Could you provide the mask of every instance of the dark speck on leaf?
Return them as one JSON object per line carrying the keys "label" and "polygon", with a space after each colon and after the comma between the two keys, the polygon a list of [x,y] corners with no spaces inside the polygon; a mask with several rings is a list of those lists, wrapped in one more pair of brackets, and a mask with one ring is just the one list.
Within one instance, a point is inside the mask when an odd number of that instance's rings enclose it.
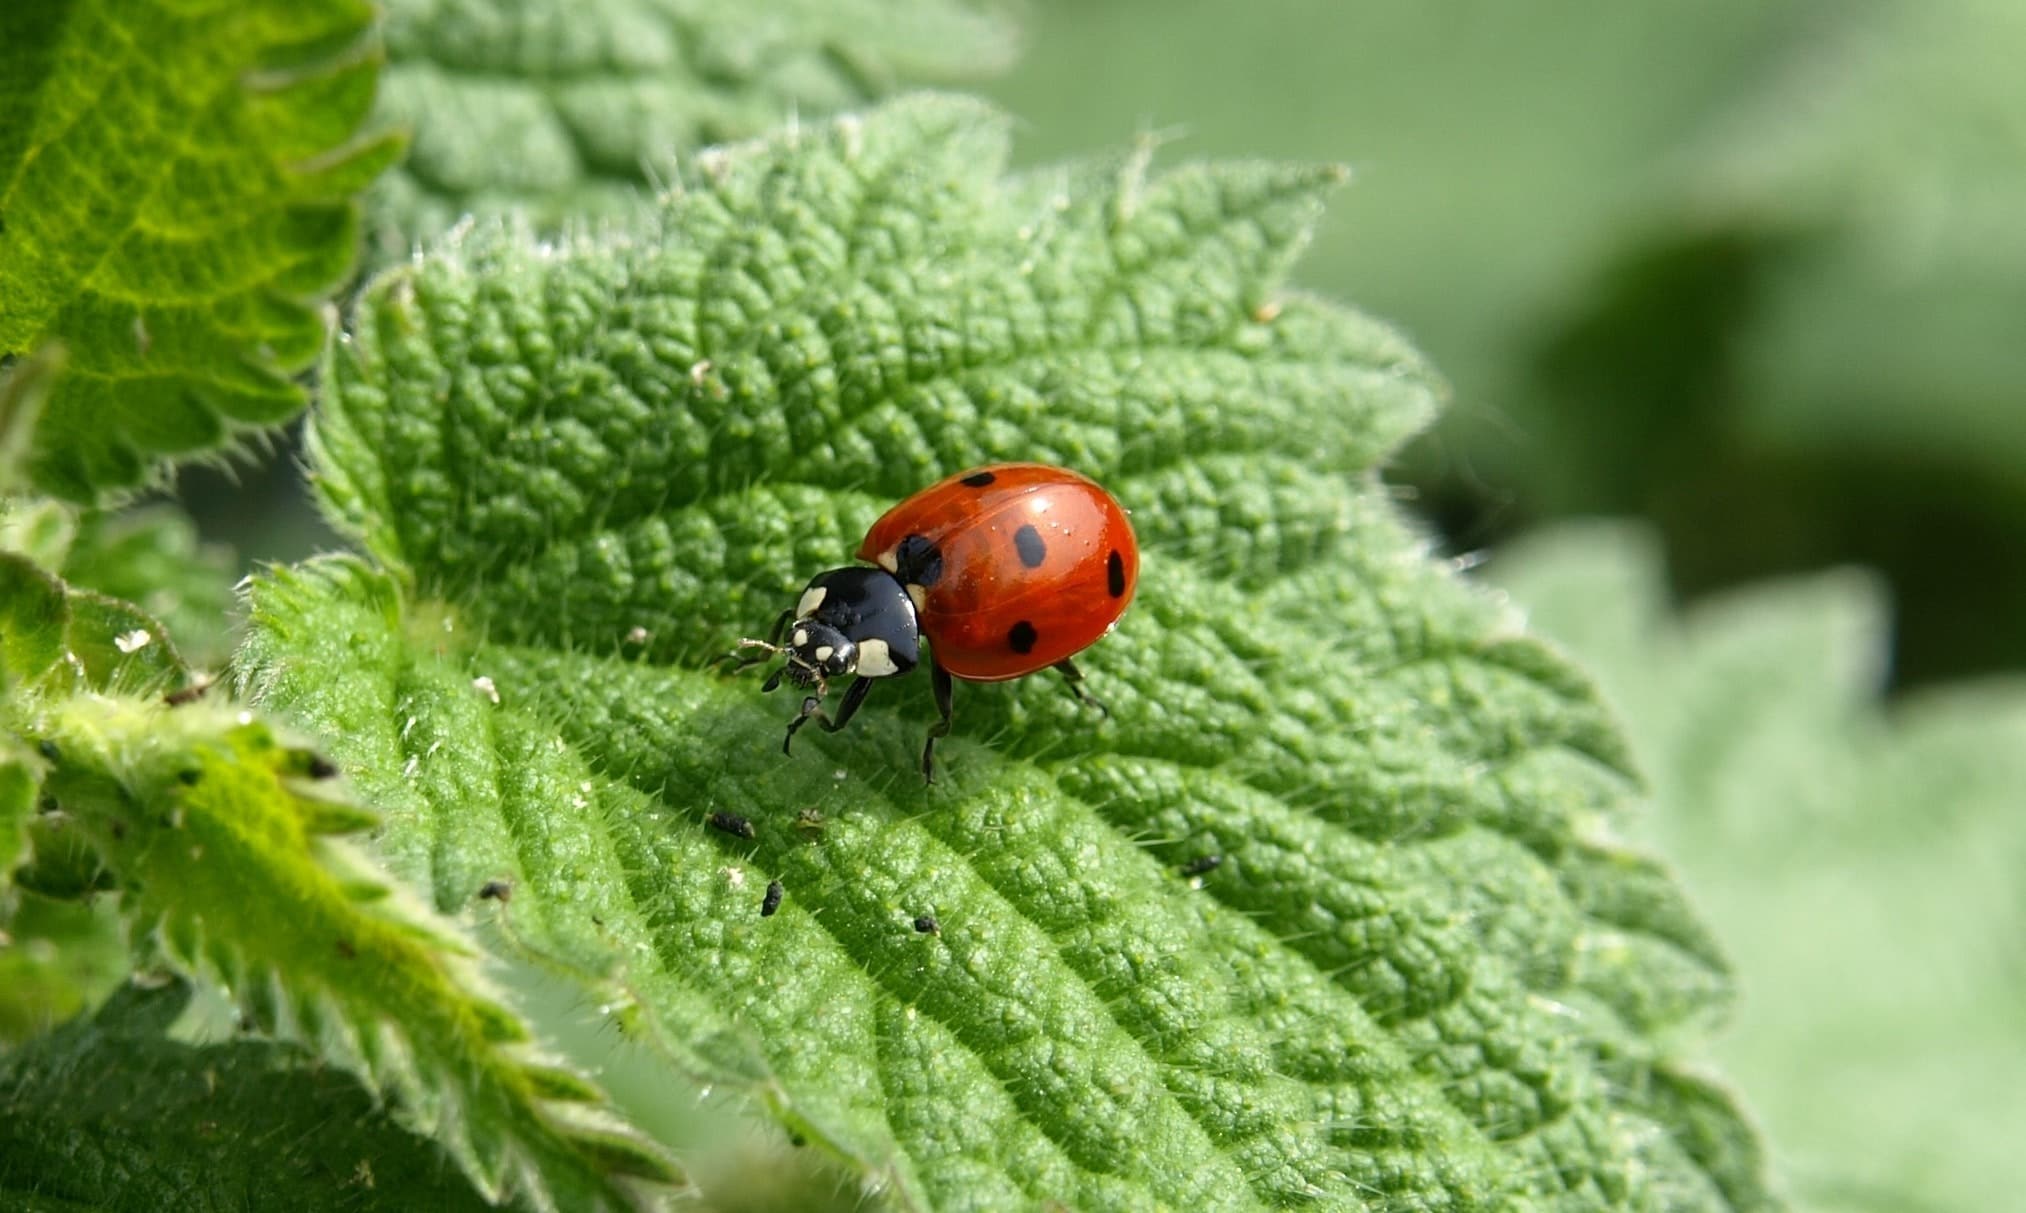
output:
{"label": "dark speck on leaf", "polygon": [[167,706],[174,707],[183,706],[204,696],[211,689],[213,682],[206,680],[183,687],[164,695],[164,701]]}
{"label": "dark speck on leaf", "polygon": [[1188,876],[1202,875],[1218,868],[1222,863],[1224,857],[1220,854],[1209,854],[1194,859],[1182,866],[1181,871],[1183,875]]}
{"label": "dark speck on leaf", "polygon": [[336,777],[339,773],[339,768],[330,759],[318,754],[311,754],[308,761],[307,772],[314,779],[322,780]]}
{"label": "dark speck on leaf", "polygon": [[479,898],[495,900],[505,903],[511,900],[513,889],[511,882],[503,880],[491,880],[484,884],[479,893]]}
{"label": "dark speck on leaf", "polygon": [[751,822],[746,818],[737,814],[721,811],[713,811],[706,820],[712,828],[737,837],[750,840],[756,837],[756,832]]}
{"label": "dark speck on leaf", "polygon": [[920,915],[913,920],[913,926],[916,931],[923,934],[940,934],[940,925],[937,919],[931,915]]}
{"label": "dark speck on leaf", "polygon": [[761,904],[760,913],[762,917],[770,917],[778,910],[784,895],[784,888],[780,880],[773,880],[768,884]]}

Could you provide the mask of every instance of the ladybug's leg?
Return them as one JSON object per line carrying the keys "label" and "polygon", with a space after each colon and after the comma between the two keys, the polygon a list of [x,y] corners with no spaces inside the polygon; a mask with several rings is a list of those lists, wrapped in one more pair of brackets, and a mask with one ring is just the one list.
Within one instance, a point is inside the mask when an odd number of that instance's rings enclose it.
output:
{"label": "ladybug's leg", "polygon": [[1066,658],[1052,667],[1062,673],[1069,688],[1080,703],[1096,709],[1107,718],[1110,714],[1108,707],[1101,701],[1087,692],[1083,687],[1084,677],[1072,660]]}
{"label": "ladybug's leg", "polygon": [[729,664],[733,673],[769,659],[779,651],[779,643],[794,615],[794,611],[790,609],[780,612],[765,641],[742,638],[734,650],[721,655],[710,663],[714,667]]}
{"label": "ladybug's leg", "polygon": [[941,664],[931,659],[931,683],[933,698],[939,714],[939,720],[930,727],[922,754],[922,769],[926,782],[933,783],[933,748],[938,739],[945,736],[951,731],[953,716],[953,685],[951,676]]}
{"label": "ladybug's leg", "polygon": [[845,693],[834,718],[822,709],[820,698],[814,695],[805,697],[799,715],[789,723],[783,747],[784,754],[789,754],[793,736],[808,720],[815,719],[827,732],[835,732],[843,728],[855,714],[866,698],[875,680],[861,677],[855,680]]}

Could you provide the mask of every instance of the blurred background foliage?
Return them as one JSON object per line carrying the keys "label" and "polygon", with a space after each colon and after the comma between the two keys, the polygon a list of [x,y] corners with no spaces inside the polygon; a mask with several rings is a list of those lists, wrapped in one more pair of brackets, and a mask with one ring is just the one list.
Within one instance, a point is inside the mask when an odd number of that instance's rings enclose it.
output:
{"label": "blurred background foliage", "polygon": [[1046,0],[1033,6],[1023,59],[990,91],[1028,124],[1021,149],[1035,161],[1097,147],[1135,127],[1186,154],[1343,159],[1357,170],[1299,277],[1404,326],[1453,381],[1453,406],[1395,474],[1459,549],[1487,548],[1546,518],[1572,514],[1644,515],[1663,528],[1674,588],[1689,596],[1771,573],[1856,561],[1882,570],[1899,610],[1896,678],[1901,684],[2026,663],[2026,212],[2026,7],[2006,0],[1716,0],[1606,5],[1558,0],[1264,0],[1244,5],[1197,0]]}

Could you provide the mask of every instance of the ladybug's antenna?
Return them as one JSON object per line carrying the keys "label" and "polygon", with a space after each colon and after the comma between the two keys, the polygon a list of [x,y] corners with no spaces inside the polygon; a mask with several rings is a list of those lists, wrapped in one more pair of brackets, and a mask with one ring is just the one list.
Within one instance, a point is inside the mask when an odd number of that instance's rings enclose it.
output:
{"label": "ladybug's antenna", "polygon": [[813,686],[815,697],[819,700],[827,696],[827,680],[820,669],[803,659],[794,648],[769,641],[741,637],[734,652],[750,649],[762,650],[762,656],[740,658],[740,666],[758,663],[777,655],[785,655],[787,661],[769,675],[760,688],[763,693],[772,692],[780,686],[784,678],[792,678],[798,685]]}

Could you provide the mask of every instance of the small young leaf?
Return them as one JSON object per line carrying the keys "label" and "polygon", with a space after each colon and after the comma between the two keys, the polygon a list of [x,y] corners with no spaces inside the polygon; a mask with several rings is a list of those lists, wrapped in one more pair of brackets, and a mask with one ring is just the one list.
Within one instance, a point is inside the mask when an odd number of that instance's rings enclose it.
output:
{"label": "small young leaf", "polygon": [[185,681],[188,671],[160,624],[131,604],[93,592],[71,589],[19,553],[0,551],[0,689],[15,691],[17,698],[30,695],[29,684],[46,683],[60,694],[69,688],[157,695]]}
{"label": "small young leaf", "polygon": [[872,100],[903,82],[932,83],[989,73],[1009,61],[1016,39],[1005,8],[994,0],[725,0],[674,6],[634,0],[527,0],[491,8],[480,22],[467,8],[428,0],[395,0],[387,6],[387,64],[380,108],[383,119],[414,133],[408,159],[376,188],[371,211],[381,262],[407,255],[411,243],[438,234],[468,212],[493,216],[518,210],[544,229],[637,208],[657,165],[703,144],[756,135],[795,113],[808,118]]}
{"label": "small young leaf", "polygon": [[355,196],[399,150],[392,139],[360,140],[357,133],[371,102],[380,58],[369,37],[372,7],[363,0],[65,0],[0,6],[0,244],[0,358],[61,346],[67,363],[50,390],[32,438],[29,471],[41,490],[79,502],[143,482],[161,457],[217,450],[244,427],[276,424],[298,410],[302,393],[290,378],[316,357],[326,328],[314,302],[342,280],[356,252]]}
{"label": "small young leaf", "polygon": [[236,564],[227,548],[201,541],[192,520],[179,510],[164,505],[115,514],[88,511],[79,521],[75,537],[56,571],[71,585],[131,602],[160,621],[177,647],[195,666],[213,667],[228,654]]}
{"label": "small young leaf", "polygon": [[[594,986],[614,1018],[706,1080],[728,1085],[910,1207],[1339,1206],[1736,1209],[1769,1206],[1750,1131],[1726,1098],[1687,1098],[1671,1053],[1727,1003],[1723,963],[1656,867],[1616,848],[1609,827],[1632,788],[1621,743],[1587,683],[1426,557],[1372,475],[1378,461],[1431,415],[1439,385],[1403,340],[1365,317],[1286,290],[1281,280],[1340,172],[1296,165],[1200,165],[1152,176],[1143,154],[1005,178],[1005,121],[974,103],[930,96],[697,157],[654,216],[563,243],[483,229],[376,281],[331,360],[311,446],[326,506],[387,568],[332,559],[255,580],[243,689],[326,739],[350,778],[388,812],[381,851],[446,909],[484,903],[510,937]],[[947,472],[993,458],[1053,459],[1097,475],[1129,505],[1146,554],[1139,601],[1086,663],[1108,724],[1043,680],[963,689],[935,788],[916,774],[928,696],[901,680],[840,738],[806,733],[781,757],[782,707],[698,665],[772,618],[812,572],[840,563],[886,504]],[[1225,862],[1185,879],[1177,869],[1208,851]],[[759,913],[771,880],[790,892],[774,916]]]}
{"label": "small young leaf", "polygon": [[[1848,571],[1751,587],[1675,615],[1667,609],[1661,557],[1651,536],[1625,525],[1559,527],[1508,551],[1495,567],[1543,629],[1584,653],[1619,703],[1652,773],[1657,807],[1649,822],[1730,941],[1748,997],[1718,1055],[1753,1093],[1788,1177],[1809,1208],[2002,1208],[2016,1199],[2018,1126],[2026,1123],[2026,1047],[2018,1016],[2026,991],[2018,944],[2026,929],[2016,876],[2026,862],[2026,688],[2014,682],[1922,692],[1883,712],[1876,699],[1887,654],[1887,620],[1876,582]],[[1697,1126],[1723,1122],[1699,1113],[1680,1118]]]}
{"label": "small young leaf", "polygon": [[69,617],[65,633],[66,659],[81,671],[85,684],[94,689],[139,696],[161,695],[185,680],[188,670],[163,627],[133,605],[108,596],[74,589],[68,593]]}

